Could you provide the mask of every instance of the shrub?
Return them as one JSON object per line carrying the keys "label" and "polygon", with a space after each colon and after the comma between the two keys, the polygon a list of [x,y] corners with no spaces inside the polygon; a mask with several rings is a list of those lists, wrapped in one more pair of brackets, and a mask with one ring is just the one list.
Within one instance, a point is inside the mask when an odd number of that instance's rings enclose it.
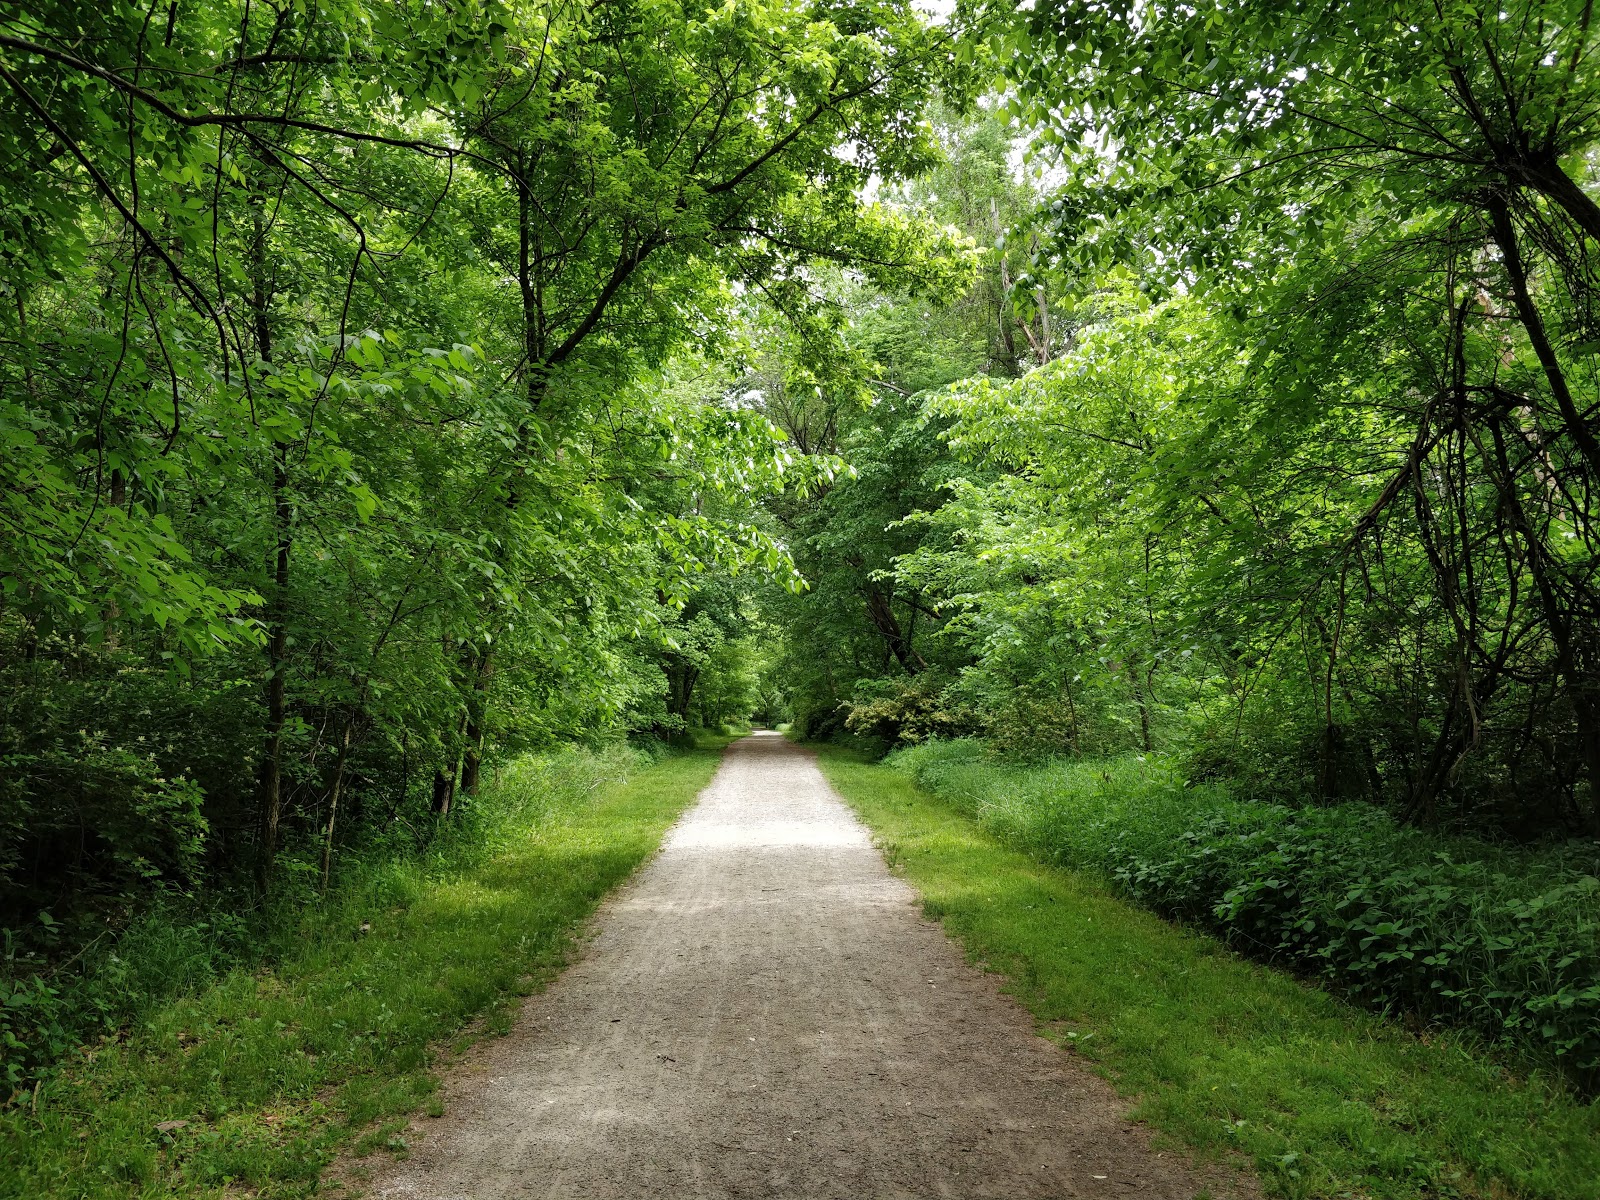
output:
{"label": "shrub", "polygon": [[936,738],[957,737],[974,729],[980,720],[974,711],[950,702],[946,691],[926,673],[918,676],[865,681],[858,685],[857,695],[849,703],[845,729],[859,737],[891,747],[898,744],[914,744]]}
{"label": "shrub", "polygon": [[1359,803],[1318,807],[1240,801],[1218,782],[1189,786],[1168,761],[1135,757],[1018,765],[996,761],[974,740],[913,746],[890,759],[926,789],[963,809],[1001,837],[1047,862],[1102,873],[1121,893],[1171,917],[1208,927],[1242,952],[1307,972],[1369,1005],[1471,1027],[1496,1042],[1557,1066],[1589,1093],[1600,1090],[1600,880],[1594,873],[1592,843],[1521,851],[1399,827],[1382,809]]}

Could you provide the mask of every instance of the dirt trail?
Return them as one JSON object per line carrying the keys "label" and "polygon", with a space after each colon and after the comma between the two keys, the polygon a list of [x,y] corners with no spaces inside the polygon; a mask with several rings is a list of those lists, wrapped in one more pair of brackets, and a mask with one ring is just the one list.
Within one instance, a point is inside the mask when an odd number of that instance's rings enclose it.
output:
{"label": "dirt trail", "polygon": [[1030,1018],[920,915],[912,889],[889,873],[863,827],[829,788],[807,752],[768,732],[734,743],[712,784],[669,836],[661,854],[603,909],[588,953],[543,995],[528,1001],[513,1035],[486,1043],[446,1082],[446,1116],[416,1123],[409,1160],[378,1166],[367,1194],[433,1200],[738,1197],[878,1199],[893,1197],[1102,1197],[1188,1200],[1217,1179],[1197,1177],[1176,1154],[1155,1152],[1109,1087],[1034,1033]]}

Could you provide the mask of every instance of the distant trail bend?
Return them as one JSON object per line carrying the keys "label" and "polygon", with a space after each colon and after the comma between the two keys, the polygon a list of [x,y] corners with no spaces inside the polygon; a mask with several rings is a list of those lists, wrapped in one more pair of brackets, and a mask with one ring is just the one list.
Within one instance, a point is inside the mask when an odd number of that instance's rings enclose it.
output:
{"label": "distant trail bend", "polygon": [[1111,1089],[1033,1031],[1031,1019],[919,912],[913,891],[889,872],[863,827],[828,786],[808,752],[769,732],[733,743],[714,780],[670,834],[660,854],[603,908],[586,955],[540,996],[528,1000],[512,1035],[483,1043],[446,1081],[444,1117],[416,1122],[408,1160],[380,1165],[367,1193],[397,1200],[784,1198],[811,1200],[1076,1197],[1188,1200],[1218,1180],[1194,1174],[1180,1156],[1156,1153]]}

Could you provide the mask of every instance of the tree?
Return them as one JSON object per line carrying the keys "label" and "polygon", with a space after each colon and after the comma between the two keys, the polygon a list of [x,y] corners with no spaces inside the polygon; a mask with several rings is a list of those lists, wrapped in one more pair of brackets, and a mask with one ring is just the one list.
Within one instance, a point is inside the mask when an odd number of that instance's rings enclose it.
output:
{"label": "tree", "polygon": [[[1304,459],[1300,476],[1338,488],[1364,480],[1361,502],[1317,505],[1292,598],[1280,592],[1284,627],[1304,629],[1324,660],[1320,734],[1325,759],[1346,742],[1337,661],[1351,645],[1352,580],[1359,580],[1374,630],[1394,631],[1411,595],[1425,595],[1447,631],[1415,641],[1433,683],[1407,707],[1411,747],[1391,728],[1408,813],[1428,821],[1442,795],[1505,787],[1495,762],[1540,775],[1538,803],[1584,812],[1599,768],[1592,494],[1596,459],[1592,409],[1575,386],[1593,349],[1591,242],[1600,231],[1586,183],[1596,133],[1591,6],[1530,1],[1506,9],[1461,2],[1420,11],[1390,4],[988,8],[991,52],[1070,180],[1051,205],[1050,266],[1080,281],[1121,263],[1155,291],[1180,286],[1237,323],[1227,335],[1249,366],[1213,428],[1215,444],[1247,453],[1239,470],[1201,447],[1161,466],[1218,509],[1199,518],[1220,543],[1241,536],[1225,494],[1282,474],[1252,454]],[[1415,552],[1421,574],[1396,569],[1390,555]],[[1301,539],[1279,530],[1280,556]]]}
{"label": "tree", "polygon": [[[718,386],[689,386],[734,350],[740,309],[759,294],[797,323],[815,316],[803,278],[821,268],[933,287],[963,269],[960,238],[860,197],[863,182],[921,169],[934,151],[920,108],[941,81],[960,86],[947,39],[902,3],[802,5],[785,0],[708,10],[674,3],[267,6],[0,6],[0,242],[9,288],[0,318],[3,670],[61,696],[75,679],[136,671],[157,697],[124,729],[105,731],[107,753],[163,730],[149,779],[198,778],[197,803],[213,880],[252,860],[264,885],[278,853],[317,843],[325,882],[347,831],[446,811],[477,786],[486,757],[563,738],[616,736],[645,708],[638,671],[707,580],[751,570],[793,583],[792,565],[749,506],[768,491],[817,487],[834,469],[826,458],[795,457],[763,414]],[[56,726],[10,709],[4,744],[24,749],[8,811],[36,816],[3,824],[17,846],[67,829],[114,830],[124,785],[60,787]],[[184,688],[215,705],[190,729],[164,728]],[[186,817],[154,860],[196,863]],[[47,871],[7,896],[63,886]],[[98,850],[66,870],[92,876]]]}

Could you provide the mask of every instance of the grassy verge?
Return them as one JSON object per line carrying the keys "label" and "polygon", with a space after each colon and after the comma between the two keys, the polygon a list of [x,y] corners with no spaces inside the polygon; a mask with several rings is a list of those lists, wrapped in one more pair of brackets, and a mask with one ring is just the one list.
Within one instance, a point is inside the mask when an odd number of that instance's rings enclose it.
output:
{"label": "grassy verge", "polygon": [[1049,1031],[1137,1100],[1134,1115],[1207,1155],[1241,1153],[1253,1161],[1270,1192],[1291,1198],[1369,1197],[1400,1200],[1461,1196],[1586,1200],[1600,1196],[1600,1106],[1578,1104],[1553,1084],[1509,1078],[1503,1069],[1450,1036],[1418,1037],[1280,972],[1249,963],[1208,937],[1182,930],[1115,898],[1094,879],[1047,867],[1001,844],[952,807],[919,791],[905,776],[847,752],[823,747],[822,768],[923,898],[926,910],[962,941],[971,957],[1008,977],[1011,989]]}
{"label": "grassy verge", "polygon": [[1364,1006],[1434,1025],[1468,1029],[1531,1070],[1554,1070],[1585,1096],[1600,1096],[1600,886],[1591,839],[1520,848],[1401,826],[1380,808],[1359,802],[1291,805],[1239,798],[1224,781],[1189,783],[1171,761],[1145,755],[1008,762],[973,739],[927,742],[898,752],[886,763],[973,819],[1004,844],[1051,865],[1089,872],[1110,882],[1118,896],[1204,931],[1257,960],[1303,974]]}
{"label": "grassy verge", "polygon": [[489,1032],[510,1028],[518,997],[540,989],[565,963],[575,930],[604,896],[656,848],[666,828],[709,780],[727,737],[647,767],[626,783],[511,770],[499,787],[515,790],[488,839],[429,862],[395,864],[351,887],[306,923],[302,948],[266,971],[236,971],[212,986],[167,1002],[118,1040],[109,1040],[26,1102],[0,1113],[0,1196],[64,1198],[222,1195],[243,1187],[270,1198],[312,1192],[322,1168],[351,1139],[394,1143],[404,1115],[428,1104],[437,1084],[429,1069],[446,1038],[459,1037],[478,1017]]}

